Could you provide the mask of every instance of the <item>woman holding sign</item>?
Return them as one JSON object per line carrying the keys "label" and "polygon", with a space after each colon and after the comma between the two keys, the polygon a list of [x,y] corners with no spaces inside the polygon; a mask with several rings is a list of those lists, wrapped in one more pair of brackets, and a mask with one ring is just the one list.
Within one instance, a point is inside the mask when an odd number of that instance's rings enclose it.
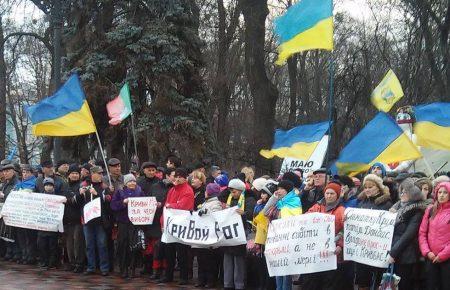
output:
{"label": "woman holding sign", "polygon": [[[316,212],[334,215],[335,219],[335,237],[334,241],[336,245],[334,254],[337,255],[338,261],[338,269],[329,271],[308,274],[302,275],[304,279],[302,286],[305,289],[334,289],[338,290],[353,289],[353,284],[349,281],[344,281],[342,252],[343,246],[343,231],[344,223],[343,218],[345,209],[340,200],[341,184],[331,180],[324,189],[324,198],[314,205],[308,210],[308,213]],[[347,286],[343,284],[347,282]]]}
{"label": "woman holding sign", "polygon": [[[118,223],[118,246],[117,250],[119,261],[119,267],[122,278],[129,278],[129,267],[133,271],[136,265],[132,265],[132,260],[136,263],[136,257],[132,258],[136,253],[131,253],[131,243],[135,236],[135,227],[131,222],[128,215],[128,208],[129,198],[145,196],[142,190],[137,184],[136,179],[133,174],[128,174],[124,176],[124,188],[114,195],[111,201],[111,208],[116,214],[116,219]],[[132,277],[135,273],[130,273]]]}
{"label": "woman holding sign", "polygon": [[421,189],[414,185],[414,181],[410,178],[406,178],[399,186],[399,196],[400,200],[389,211],[397,213],[394,230],[391,249],[389,253],[389,263],[395,263],[394,272],[401,277],[399,285],[399,289],[413,289],[413,270],[419,259],[418,230],[427,204],[423,199]]}
{"label": "woman holding sign", "polygon": [[[378,176],[374,174],[368,174],[363,181],[363,191],[358,196],[359,203],[357,208],[381,210],[388,210],[391,208],[392,204],[388,187],[383,184],[383,180]],[[359,289],[368,289],[372,284],[379,285],[384,269],[371,266],[359,263],[355,263],[355,284],[357,284]]]}
{"label": "woman holding sign", "polygon": [[419,235],[419,241],[421,253],[427,260],[426,270],[427,274],[427,289],[433,290],[437,289],[441,290],[446,289],[450,289],[450,205],[450,182],[442,182],[437,185],[434,192],[435,203],[428,207],[424,215],[420,226]]}

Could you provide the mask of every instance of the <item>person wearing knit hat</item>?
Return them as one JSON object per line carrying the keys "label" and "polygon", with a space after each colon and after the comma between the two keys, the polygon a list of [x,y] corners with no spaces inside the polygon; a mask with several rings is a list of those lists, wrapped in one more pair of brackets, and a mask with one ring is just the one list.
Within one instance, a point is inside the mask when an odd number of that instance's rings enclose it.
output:
{"label": "person wearing knit hat", "polygon": [[[392,206],[389,190],[383,183],[382,179],[378,176],[374,174],[367,174],[363,181],[363,189],[358,196],[358,208],[366,209],[385,210],[389,210]],[[379,268],[359,263],[355,263],[355,283],[360,288],[369,288],[374,282],[376,286],[379,284],[384,270]],[[374,276],[376,282],[372,281]]]}
{"label": "person wearing knit hat", "polygon": [[[220,249],[197,248],[196,250],[198,266],[198,280],[194,287],[200,287],[213,288],[217,281],[218,273],[218,269],[220,253]],[[200,217],[222,210],[223,208],[222,204],[218,198],[221,191],[219,185],[215,183],[210,183],[206,186],[205,195],[205,202],[201,206],[198,214]],[[203,174],[201,171],[196,172]]]}
{"label": "person wearing knit hat", "polygon": [[[237,245],[239,246],[226,247],[224,250],[224,259],[223,263],[224,275],[224,288],[246,289],[246,280],[245,276],[246,262],[246,245]],[[246,221],[252,221],[254,208],[256,201],[252,193],[247,194],[245,184],[241,179],[233,178],[228,184],[229,195],[226,200],[227,207],[232,208],[237,206],[236,212],[241,215],[245,231],[250,233],[251,225]]]}
{"label": "person wearing knit hat", "polygon": [[334,243],[335,241],[335,249],[334,253],[337,257],[338,265],[338,269],[325,272],[319,276],[315,273],[302,275],[303,280],[302,289],[315,289],[317,284],[323,279],[323,281],[330,281],[327,283],[334,283],[332,289],[352,289],[353,287],[352,283],[349,283],[343,276],[342,279],[336,279],[337,275],[343,275],[345,264],[341,262],[343,261],[342,255],[343,251],[342,251],[344,242],[342,233],[344,229],[344,215],[345,209],[340,201],[341,185],[338,181],[331,181],[324,187],[324,198],[311,207],[306,214],[313,213],[320,213],[334,216],[335,229]]}
{"label": "person wearing knit hat", "polygon": [[419,261],[418,229],[428,203],[423,200],[421,189],[416,186],[412,178],[407,178],[399,185],[399,190],[400,200],[390,208],[389,212],[397,213],[395,223],[391,249],[388,258],[390,264],[395,263],[394,273],[401,276],[402,278],[399,284],[399,289],[413,289],[414,285],[413,266]]}
{"label": "person wearing knit hat", "polygon": [[114,212],[118,225],[117,248],[120,272],[122,278],[129,278],[130,272],[133,277],[138,257],[140,253],[139,249],[133,251],[130,249],[134,248],[134,235],[135,228],[128,215],[128,206],[130,202],[130,198],[140,197],[144,196],[142,189],[137,185],[135,176],[132,174],[127,174],[123,176],[124,181],[124,185],[123,189],[119,189],[117,193],[113,195],[110,205],[111,208]]}
{"label": "person wearing knit hat", "polygon": [[385,165],[379,162],[375,163],[374,163],[369,170],[370,175],[371,174],[374,174],[382,178],[384,178],[386,175],[386,170]]}
{"label": "person wearing knit hat", "polygon": [[439,175],[441,176],[437,176],[432,182],[433,186],[433,188],[436,188],[437,185],[442,182],[450,182],[450,177],[449,177],[446,175]]}
{"label": "person wearing knit hat", "polygon": [[419,230],[419,244],[422,255],[425,259],[427,274],[426,276],[428,289],[450,289],[450,270],[449,266],[450,258],[450,225],[449,221],[450,211],[450,182],[440,182],[435,189],[435,200],[433,204],[427,208],[421,222]]}
{"label": "person wearing knit hat", "polygon": [[214,182],[218,184],[221,188],[222,191],[226,189],[228,185],[229,181],[228,176],[225,174],[221,174],[216,177],[215,176]]}
{"label": "person wearing knit hat", "polygon": [[263,187],[267,184],[268,180],[264,178],[257,178],[253,181],[252,186],[252,188],[259,192],[261,191]]}

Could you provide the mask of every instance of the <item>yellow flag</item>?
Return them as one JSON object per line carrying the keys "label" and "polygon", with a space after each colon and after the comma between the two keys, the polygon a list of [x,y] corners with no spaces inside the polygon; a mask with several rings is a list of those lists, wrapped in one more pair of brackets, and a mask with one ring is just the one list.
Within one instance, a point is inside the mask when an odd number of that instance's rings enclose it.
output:
{"label": "yellow flag", "polygon": [[397,77],[394,72],[390,69],[385,76],[380,84],[374,90],[371,95],[371,101],[374,106],[380,111],[389,112],[389,111],[397,101],[401,99],[404,95],[401,85]]}

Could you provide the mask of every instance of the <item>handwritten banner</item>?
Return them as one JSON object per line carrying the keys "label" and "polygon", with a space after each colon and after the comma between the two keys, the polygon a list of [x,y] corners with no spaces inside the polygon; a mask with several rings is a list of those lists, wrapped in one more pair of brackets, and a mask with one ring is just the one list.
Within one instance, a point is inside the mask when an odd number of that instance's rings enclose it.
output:
{"label": "handwritten banner", "polygon": [[64,211],[64,203],[67,197],[56,195],[26,192],[22,191],[12,191],[8,196],[2,208],[1,213],[2,216],[6,225],[17,227],[44,231],[61,232],[63,231],[62,222]]}
{"label": "handwritten banner", "polygon": [[83,210],[84,218],[84,223],[86,224],[93,219],[97,218],[101,216],[101,197],[99,197],[92,200],[84,206]]}
{"label": "handwritten banner", "polygon": [[246,244],[246,237],[241,216],[236,213],[236,207],[234,207],[216,212],[204,214],[200,217],[196,211],[192,213],[188,211],[164,208],[164,226],[162,238],[162,242],[167,243],[181,243],[198,247],[211,247],[232,246]]}
{"label": "handwritten banner", "polygon": [[157,202],[155,197],[135,197],[133,198],[129,198],[128,205],[128,216],[131,222],[135,225],[147,225],[152,224],[157,206]]}
{"label": "handwritten banner", "polygon": [[269,225],[268,234],[266,242],[265,255],[270,276],[281,276],[319,272],[337,269],[337,259],[334,253],[335,249],[335,244],[334,240],[335,232],[334,216],[320,213],[310,213],[297,216],[272,221]]}
{"label": "handwritten banner", "polygon": [[347,208],[345,212],[344,235],[344,260],[351,260],[360,263],[376,267],[384,268],[388,267],[388,252],[391,247],[396,215],[387,211],[351,208]]}

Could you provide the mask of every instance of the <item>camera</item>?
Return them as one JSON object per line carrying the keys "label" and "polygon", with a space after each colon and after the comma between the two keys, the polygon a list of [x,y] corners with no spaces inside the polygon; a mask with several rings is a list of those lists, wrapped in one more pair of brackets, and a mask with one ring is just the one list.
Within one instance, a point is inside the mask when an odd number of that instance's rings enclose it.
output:
{"label": "camera", "polygon": [[200,209],[198,212],[198,214],[200,217],[205,214],[207,214],[207,209]]}
{"label": "camera", "polygon": [[85,186],[81,188],[85,190],[88,191],[92,188],[91,184],[90,186]]}

